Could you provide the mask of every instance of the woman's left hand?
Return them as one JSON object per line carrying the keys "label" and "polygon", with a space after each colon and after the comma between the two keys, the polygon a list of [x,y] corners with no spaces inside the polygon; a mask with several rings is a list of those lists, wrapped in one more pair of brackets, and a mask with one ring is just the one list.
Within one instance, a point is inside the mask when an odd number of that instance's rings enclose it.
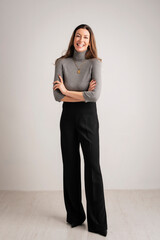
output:
{"label": "woman's left hand", "polygon": [[58,80],[53,82],[54,86],[53,88],[54,90],[58,89],[62,92],[61,93],[65,95],[67,91],[67,90],[63,82],[63,80],[61,76],[59,74],[60,81],[58,81]]}

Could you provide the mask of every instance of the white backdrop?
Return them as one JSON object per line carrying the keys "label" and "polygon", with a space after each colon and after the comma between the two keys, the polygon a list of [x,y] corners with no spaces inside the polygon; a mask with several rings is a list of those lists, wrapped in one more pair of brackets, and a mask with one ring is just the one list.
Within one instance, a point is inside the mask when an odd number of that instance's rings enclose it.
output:
{"label": "white backdrop", "polygon": [[[59,121],[62,108],[62,103],[54,101],[52,85],[54,73],[54,62],[56,58],[61,56],[67,49],[72,32],[80,24],[85,23],[91,26],[95,34],[99,57],[103,59],[102,72],[102,92],[97,104],[100,127],[100,161],[105,189],[151,189],[160,188],[160,80],[160,0],[136,0],[132,1],[126,0],[83,0],[79,1],[75,0],[64,1],[60,0],[25,0],[0,0],[0,107],[1,111],[0,176],[0,189],[5,190],[62,190],[62,161],[61,157]],[[83,156],[81,150],[82,168],[82,186],[84,190]]]}

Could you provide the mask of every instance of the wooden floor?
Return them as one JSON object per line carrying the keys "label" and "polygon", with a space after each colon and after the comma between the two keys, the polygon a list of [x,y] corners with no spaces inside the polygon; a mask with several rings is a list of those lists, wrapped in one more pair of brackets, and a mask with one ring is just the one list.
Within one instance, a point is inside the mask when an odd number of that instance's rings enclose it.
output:
{"label": "wooden floor", "polygon": [[[160,190],[107,190],[105,193],[106,206],[108,222],[108,234],[106,238],[98,234],[88,232],[87,227],[87,219],[83,225],[72,228],[70,226],[65,220],[66,216],[63,197],[63,192],[30,192],[0,191],[0,239],[5,240],[96,240],[100,239],[119,240],[160,240]],[[86,203],[85,194],[83,190],[82,196],[82,200],[85,211],[86,211]]]}

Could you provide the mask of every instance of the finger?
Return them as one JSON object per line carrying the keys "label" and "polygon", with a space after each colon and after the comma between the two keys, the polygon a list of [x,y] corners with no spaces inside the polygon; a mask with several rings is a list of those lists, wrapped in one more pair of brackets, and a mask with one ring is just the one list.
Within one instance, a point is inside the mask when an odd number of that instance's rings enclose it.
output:
{"label": "finger", "polygon": [[54,89],[55,90],[59,87],[56,86],[52,88]]}
{"label": "finger", "polygon": [[60,81],[63,82],[63,80],[61,76],[59,74]]}
{"label": "finger", "polygon": [[58,87],[59,89],[59,84],[55,84],[53,88],[57,88]]}
{"label": "finger", "polygon": [[59,84],[55,84],[54,87],[54,88],[57,87],[59,88]]}
{"label": "finger", "polygon": [[52,83],[55,84],[55,83],[58,84],[60,82],[57,80]]}

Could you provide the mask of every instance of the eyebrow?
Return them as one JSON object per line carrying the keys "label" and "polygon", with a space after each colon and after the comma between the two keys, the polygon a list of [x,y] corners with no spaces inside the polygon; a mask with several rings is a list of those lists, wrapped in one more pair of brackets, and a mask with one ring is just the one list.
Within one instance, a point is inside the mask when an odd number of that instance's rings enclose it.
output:
{"label": "eyebrow", "polygon": [[[82,34],[78,33],[76,33],[80,35]],[[86,36],[90,36],[88,35],[83,35]]]}

